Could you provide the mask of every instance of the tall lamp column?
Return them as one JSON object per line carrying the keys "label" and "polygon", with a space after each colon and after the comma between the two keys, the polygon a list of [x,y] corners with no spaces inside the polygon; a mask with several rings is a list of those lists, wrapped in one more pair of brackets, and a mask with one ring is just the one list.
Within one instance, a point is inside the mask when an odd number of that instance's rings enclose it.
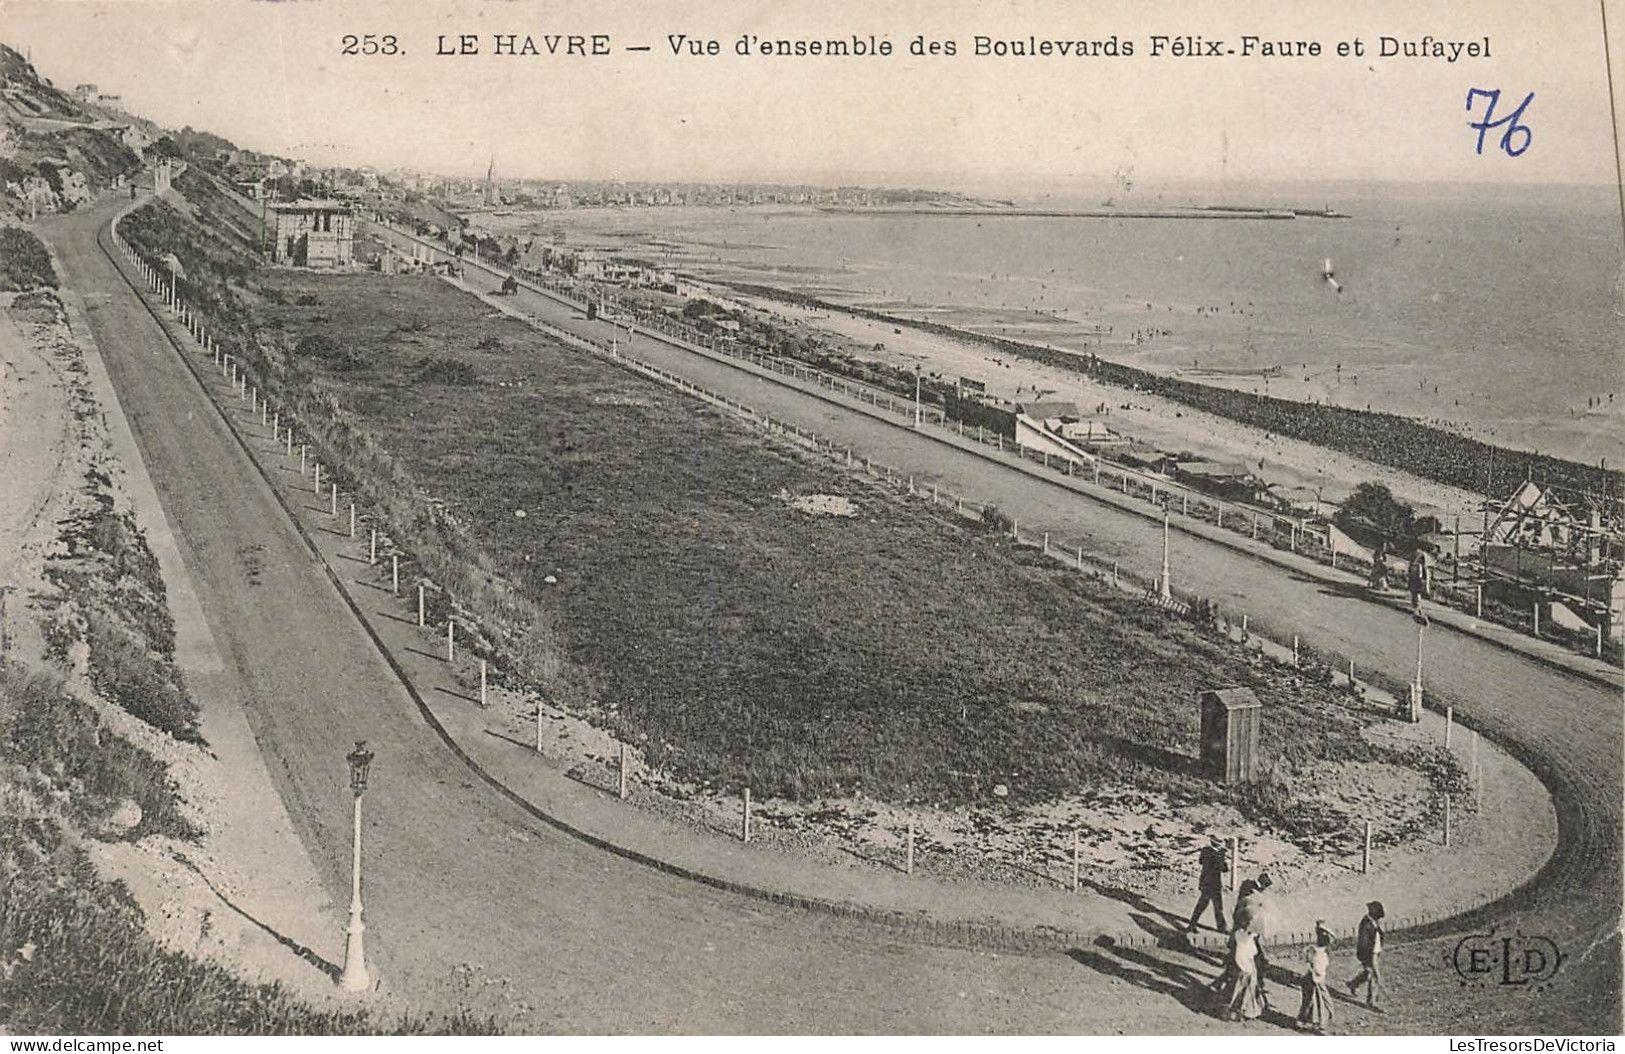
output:
{"label": "tall lamp column", "polygon": [[354,749],[347,757],[350,773],[350,784],[353,794],[353,831],[352,892],[344,964],[338,983],[343,990],[362,993],[371,987],[371,980],[365,961],[363,907],[361,895],[361,816],[362,800],[367,784],[369,769],[374,756],[367,749],[364,741],[357,741]]}

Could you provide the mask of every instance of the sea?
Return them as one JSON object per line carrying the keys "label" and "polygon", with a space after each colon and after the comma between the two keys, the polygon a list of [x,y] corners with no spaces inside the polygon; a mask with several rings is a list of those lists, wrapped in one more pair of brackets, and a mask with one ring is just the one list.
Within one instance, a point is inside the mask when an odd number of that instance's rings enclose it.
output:
{"label": "sea", "polygon": [[1283,397],[1395,412],[1488,440],[1586,463],[1625,464],[1625,242],[1617,190],[1611,187],[1405,184],[1302,185],[1098,196],[1051,193],[1014,202],[1027,208],[1109,210],[1209,205],[1330,210],[1347,217],[1276,219],[882,214],[785,206],[587,209],[532,213],[507,222],[569,245],[603,247],[704,277],[756,283],[1103,357],[1198,381]]}

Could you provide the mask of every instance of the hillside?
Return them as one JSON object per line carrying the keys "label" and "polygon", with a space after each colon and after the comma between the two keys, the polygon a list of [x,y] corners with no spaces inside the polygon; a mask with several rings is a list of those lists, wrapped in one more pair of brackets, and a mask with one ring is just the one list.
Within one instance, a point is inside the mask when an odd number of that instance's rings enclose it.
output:
{"label": "hillside", "polygon": [[13,49],[0,43],[0,215],[27,216],[31,214],[69,211],[139,170],[143,153],[156,139],[151,126],[65,92],[39,76],[31,64]]}

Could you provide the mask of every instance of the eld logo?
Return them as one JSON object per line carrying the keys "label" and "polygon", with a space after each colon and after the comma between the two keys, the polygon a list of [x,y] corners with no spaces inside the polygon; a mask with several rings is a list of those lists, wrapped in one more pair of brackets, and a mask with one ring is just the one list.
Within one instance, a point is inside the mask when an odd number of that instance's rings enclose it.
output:
{"label": "eld logo", "polygon": [[1538,936],[1525,936],[1520,931],[1508,936],[1492,933],[1467,935],[1459,941],[1450,957],[1451,964],[1463,984],[1485,985],[1490,984],[1507,987],[1542,987],[1554,977],[1562,961],[1562,954],[1550,939]]}

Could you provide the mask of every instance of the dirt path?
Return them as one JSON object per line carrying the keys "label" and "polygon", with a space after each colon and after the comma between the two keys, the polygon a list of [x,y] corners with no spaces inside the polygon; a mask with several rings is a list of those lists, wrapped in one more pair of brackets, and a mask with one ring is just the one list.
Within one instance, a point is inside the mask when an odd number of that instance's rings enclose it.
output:
{"label": "dirt path", "polygon": [[55,522],[78,477],[68,469],[73,460],[72,423],[65,382],[58,363],[23,336],[7,310],[0,310],[0,463],[6,466],[0,513],[0,588],[8,592],[4,602],[9,609],[4,631],[20,654],[37,655],[44,652],[36,621],[20,617],[27,595],[40,588],[45,557],[56,537]]}
{"label": "dirt path", "polygon": [[41,323],[41,311],[22,311],[29,334],[20,333],[10,312],[0,310],[0,458],[6,466],[3,512],[0,516],[0,581],[15,585],[9,611],[15,658],[33,666],[47,666],[40,630],[47,619],[43,604],[55,590],[43,577],[47,561],[60,547],[61,522],[90,502],[87,477],[94,473],[118,510],[129,509],[157,558],[175,625],[177,662],[199,704],[206,748],[176,742],[97,698],[83,677],[69,675],[69,686],[96,707],[106,725],[165,761],[180,787],[188,818],[207,833],[196,845],[152,837],[139,842],[90,843],[91,854],[105,875],[125,881],[140,899],[157,935],[170,947],[220,959],[249,979],[282,982],[319,999],[331,988],[322,972],[289,947],[307,941],[329,956],[331,924],[323,915],[307,857],[292,832],[254,741],[228,692],[219,691],[223,669],[173,539],[93,343],[76,294],[59,293],[68,323]]}

